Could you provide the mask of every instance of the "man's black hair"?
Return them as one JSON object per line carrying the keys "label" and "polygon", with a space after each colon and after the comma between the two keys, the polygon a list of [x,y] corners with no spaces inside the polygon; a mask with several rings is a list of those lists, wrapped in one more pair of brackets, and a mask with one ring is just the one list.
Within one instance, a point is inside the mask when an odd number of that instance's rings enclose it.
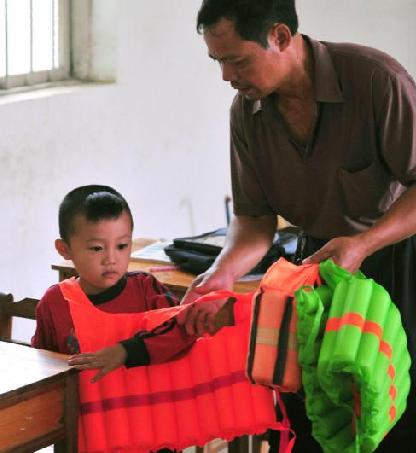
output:
{"label": "man's black hair", "polygon": [[288,26],[292,35],[296,33],[298,29],[298,20],[295,3],[295,0],[203,0],[197,16],[197,30],[199,34],[205,29],[215,24],[224,18],[234,21],[235,29],[242,39],[256,42],[265,48],[268,48],[267,36],[273,24],[278,23],[283,23]]}
{"label": "man's black hair", "polygon": [[60,236],[65,242],[69,243],[69,239],[74,233],[74,218],[79,215],[85,216],[88,221],[95,222],[106,219],[117,219],[125,210],[129,216],[133,230],[133,220],[131,212],[127,202],[122,195],[111,187],[100,185],[87,185],[78,187],[69,192],[64,198],[59,207],[59,230]]}

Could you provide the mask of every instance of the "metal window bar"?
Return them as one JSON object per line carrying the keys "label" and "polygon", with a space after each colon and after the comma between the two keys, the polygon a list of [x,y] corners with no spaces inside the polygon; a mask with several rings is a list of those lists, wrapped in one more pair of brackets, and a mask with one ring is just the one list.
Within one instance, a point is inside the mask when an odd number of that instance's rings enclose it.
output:
{"label": "metal window bar", "polygon": [[52,66],[54,69],[55,65],[54,53],[55,51],[55,1],[53,1],[52,4],[52,25],[51,29],[52,35],[51,37],[52,41],[51,53],[52,52],[51,56]]}
{"label": "metal window bar", "polygon": [[69,17],[70,9],[68,0],[51,0],[51,46],[50,50],[51,54],[51,69],[41,70],[35,71],[33,58],[34,52],[34,33],[33,20],[34,9],[33,0],[30,0],[29,7],[30,18],[29,22],[30,26],[30,57],[29,71],[23,74],[10,74],[9,29],[9,19],[8,9],[9,3],[14,0],[0,0],[4,6],[4,27],[0,26],[4,31],[4,60],[5,73],[2,77],[0,73],[0,92],[15,87],[25,87],[53,81],[66,80],[70,78],[70,65],[69,58],[70,54],[69,43],[69,27],[70,19]]}
{"label": "metal window bar", "polygon": [[7,8],[8,4],[7,0],[3,0],[5,1],[4,7],[5,23],[5,72],[5,85],[7,88],[8,74],[8,60],[7,56],[8,40],[8,19],[7,21],[8,16],[8,12]]}
{"label": "metal window bar", "polygon": [[30,26],[29,24],[30,30],[30,73],[33,73],[33,51],[34,53],[33,44],[33,2],[34,1],[30,0],[29,4],[30,16]]}

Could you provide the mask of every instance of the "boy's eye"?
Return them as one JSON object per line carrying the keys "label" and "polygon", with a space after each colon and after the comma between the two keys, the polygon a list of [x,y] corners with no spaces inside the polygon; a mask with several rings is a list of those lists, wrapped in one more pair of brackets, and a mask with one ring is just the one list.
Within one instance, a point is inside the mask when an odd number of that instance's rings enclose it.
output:
{"label": "boy's eye", "polygon": [[97,252],[102,250],[102,247],[100,246],[91,246],[93,247],[89,247],[89,250]]}
{"label": "boy's eye", "polygon": [[122,243],[124,244],[119,244],[118,247],[119,250],[122,250],[127,248],[128,247],[128,243]]}

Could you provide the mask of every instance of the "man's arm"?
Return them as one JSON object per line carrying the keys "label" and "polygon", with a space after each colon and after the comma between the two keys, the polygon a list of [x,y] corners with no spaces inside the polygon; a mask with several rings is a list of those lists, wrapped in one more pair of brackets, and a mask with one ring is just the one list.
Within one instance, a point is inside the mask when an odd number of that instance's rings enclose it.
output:
{"label": "man's arm", "polygon": [[[196,278],[186,293],[182,303],[192,302],[202,295],[215,290],[231,290],[235,281],[252,269],[267,252],[271,245],[276,229],[276,215],[265,215],[263,216],[235,216],[232,220],[228,232],[224,248],[210,269]],[[188,334],[192,335],[196,333],[200,335],[204,332],[214,331],[214,321],[215,315],[224,304],[226,300],[219,300],[208,303],[197,304],[187,313],[187,317],[180,321],[185,327]]]}
{"label": "man's arm", "polygon": [[351,272],[357,271],[366,257],[383,248],[416,234],[416,183],[402,194],[384,215],[369,229],[361,233],[348,237],[342,237],[334,238],[314,254],[304,260],[304,262],[320,262],[331,257],[335,263],[343,267]]}

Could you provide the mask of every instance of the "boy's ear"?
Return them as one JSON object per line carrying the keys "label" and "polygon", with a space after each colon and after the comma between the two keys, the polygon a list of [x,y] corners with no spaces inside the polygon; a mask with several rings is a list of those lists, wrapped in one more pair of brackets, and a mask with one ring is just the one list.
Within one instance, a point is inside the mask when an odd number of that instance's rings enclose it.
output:
{"label": "boy's ear", "polygon": [[71,254],[70,249],[66,242],[62,239],[60,238],[55,240],[55,247],[57,251],[63,258],[67,260],[71,260]]}

